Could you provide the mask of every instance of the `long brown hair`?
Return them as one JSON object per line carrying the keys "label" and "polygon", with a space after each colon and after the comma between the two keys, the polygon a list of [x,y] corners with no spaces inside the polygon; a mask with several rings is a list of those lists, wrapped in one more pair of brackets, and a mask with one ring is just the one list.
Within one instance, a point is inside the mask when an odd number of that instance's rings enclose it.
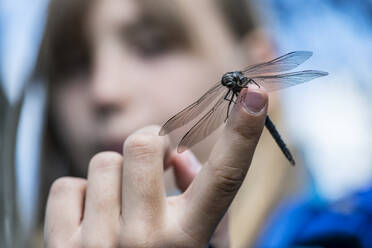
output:
{"label": "long brown hair", "polygon": [[[50,102],[51,92],[54,86],[52,82],[57,82],[67,70],[73,69],[73,65],[67,63],[77,59],[70,56],[78,56],[78,59],[87,59],[89,49],[84,36],[84,22],[90,7],[94,1],[88,0],[51,0],[49,4],[45,29],[32,79],[43,82],[48,91],[48,95],[46,112],[42,160],[41,171],[41,179],[40,212],[44,213],[49,189],[54,180],[62,176],[78,176],[74,171],[68,154],[58,140],[55,130],[55,125],[52,120],[48,106]],[[41,213],[39,221],[41,225],[43,220],[43,216]],[[72,51],[72,53],[64,53],[65,50]]]}

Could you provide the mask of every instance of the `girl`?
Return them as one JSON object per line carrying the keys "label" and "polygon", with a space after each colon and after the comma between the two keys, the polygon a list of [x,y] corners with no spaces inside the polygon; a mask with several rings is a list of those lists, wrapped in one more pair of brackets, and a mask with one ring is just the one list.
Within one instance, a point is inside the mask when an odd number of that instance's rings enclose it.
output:
{"label": "girl", "polygon": [[[158,127],[151,126],[137,131],[141,127],[151,124],[161,125],[172,115],[191,103],[214,83],[219,80],[223,72],[261,61],[271,56],[269,42],[255,27],[254,19],[248,14],[244,1],[221,2],[203,1],[136,1],[109,0],[105,1],[71,0],[65,1],[53,0],[50,6],[50,11],[35,77],[45,79],[49,88],[49,102],[44,175],[46,189],[58,177],[66,175],[88,179],[66,178],[58,179],[51,188],[46,214],[44,239],[46,246],[83,247],[119,246],[124,247],[203,247],[210,240],[217,247],[228,247],[229,241],[226,220],[210,239],[217,225],[224,215],[241,184],[248,169],[257,143],[261,133],[267,109],[267,94],[261,89],[250,89],[243,92],[222,136],[200,173],[200,164],[191,152],[180,154],[170,151],[168,138],[157,137]],[[277,186],[285,175],[283,167],[277,167],[271,188],[263,194],[261,201],[265,207],[250,211],[251,224],[243,223],[252,237],[278,191]],[[163,184],[163,168],[174,167],[177,186],[186,193],[165,199]],[[204,161],[208,158],[207,142],[196,147],[200,159]],[[208,143],[215,143],[216,139],[210,138]]]}

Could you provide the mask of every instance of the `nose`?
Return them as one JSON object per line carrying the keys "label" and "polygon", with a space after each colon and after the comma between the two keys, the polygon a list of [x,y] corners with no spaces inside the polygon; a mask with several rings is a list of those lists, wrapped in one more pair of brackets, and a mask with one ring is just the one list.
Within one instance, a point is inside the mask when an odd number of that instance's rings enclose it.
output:
{"label": "nose", "polygon": [[125,74],[122,56],[119,51],[115,51],[115,48],[111,46],[103,46],[98,49],[94,55],[92,69],[90,89],[91,91],[92,100],[97,112],[101,115],[105,115],[123,111],[129,103],[132,94],[131,93],[130,85],[125,80]]}

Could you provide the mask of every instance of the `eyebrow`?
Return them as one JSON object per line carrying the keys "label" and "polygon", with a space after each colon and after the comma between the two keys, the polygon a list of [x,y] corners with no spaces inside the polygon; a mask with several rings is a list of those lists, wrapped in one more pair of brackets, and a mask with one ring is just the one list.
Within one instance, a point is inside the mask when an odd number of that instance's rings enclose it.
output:
{"label": "eyebrow", "polygon": [[156,29],[163,32],[167,32],[167,38],[169,38],[173,44],[186,48],[190,48],[191,44],[190,33],[184,22],[181,18],[179,12],[180,11],[172,2],[174,1],[164,0],[157,0],[155,4],[153,0],[137,0],[139,8],[139,17],[126,27],[126,33],[130,35],[131,33],[148,29]]}
{"label": "eyebrow", "polygon": [[228,25],[233,32],[237,39],[241,39],[248,33],[255,29],[257,25],[256,21],[257,17],[253,14],[255,13],[251,1],[243,0],[214,0],[214,2],[217,6],[220,12]]}

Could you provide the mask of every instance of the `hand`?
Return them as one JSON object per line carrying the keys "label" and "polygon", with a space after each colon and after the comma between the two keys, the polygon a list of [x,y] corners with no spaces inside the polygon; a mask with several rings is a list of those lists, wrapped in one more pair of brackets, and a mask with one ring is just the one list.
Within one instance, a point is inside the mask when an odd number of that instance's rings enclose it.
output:
{"label": "hand", "polygon": [[[163,181],[163,167],[172,160],[169,150],[167,137],[157,136],[158,128],[151,127],[142,129],[129,137],[125,142],[122,156],[116,153],[108,152],[100,153],[91,160],[87,180],[75,178],[59,178],[52,186],[47,205],[44,238],[46,247],[196,247],[205,247],[228,208],[243,181],[248,170],[265,121],[268,99],[267,94],[261,89],[252,88],[242,90],[222,136],[217,143],[209,159],[183,194],[166,198]],[[173,161],[178,159],[173,156]]]}

